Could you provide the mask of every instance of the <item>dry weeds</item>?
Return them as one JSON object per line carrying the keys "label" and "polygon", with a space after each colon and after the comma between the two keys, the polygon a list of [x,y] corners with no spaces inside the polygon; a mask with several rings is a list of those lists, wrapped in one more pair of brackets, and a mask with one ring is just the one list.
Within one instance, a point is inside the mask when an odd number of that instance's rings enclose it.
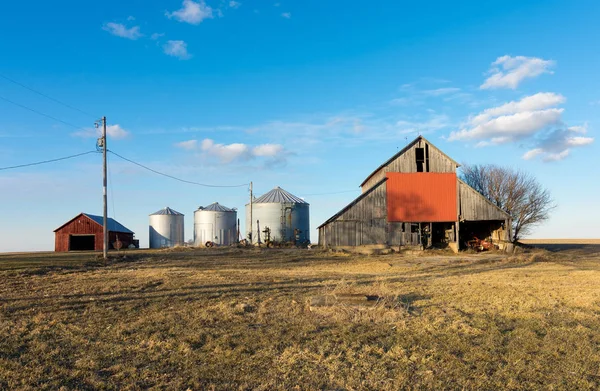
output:
{"label": "dry weeds", "polygon": [[[520,389],[591,390],[600,388],[600,258],[598,250],[554,253],[536,250],[510,256],[499,254],[424,255],[419,257],[392,255],[374,257],[301,250],[221,249],[127,253],[105,267],[91,255],[0,255],[0,389],[181,389],[256,390],[291,389],[361,390],[436,389]],[[309,299],[315,295],[346,295],[351,294],[378,296],[378,303],[369,307],[338,305],[311,310]]]}

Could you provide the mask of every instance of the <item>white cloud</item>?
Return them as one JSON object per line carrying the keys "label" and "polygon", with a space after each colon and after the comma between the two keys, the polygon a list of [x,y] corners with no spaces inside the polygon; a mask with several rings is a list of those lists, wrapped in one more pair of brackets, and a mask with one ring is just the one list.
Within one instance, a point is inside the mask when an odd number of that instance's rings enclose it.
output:
{"label": "white cloud", "polygon": [[181,142],[175,144],[175,146],[186,150],[193,150],[197,148],[198,147],[198,143],[197,140],[190,140]]}
{"label": "white cloud", "polygon": [[492,144],[504,143],[521,139],[532,135],[550,125],[561,123],[561,115],[564,109],[554,108],[545,110],[521,112],[510,115],[505,115],[497,117],[469,129],[463,129],[457,132],[451,132],[449,139],[450,141],[461,140],[474,140],[491,139]]}
{"label": "white cloud", "polygon": [[567,145],[572,146],[582,146],[591,144],[594,140],[594,138],[588,137],[567,137],[566,140]]}
{"label": "white cloud", "polygon": [[154,33],[150,36],[151,40],[157,40],[165,35],[164,33]]}
{"label": "white cloud", "polygon": [[526,152],[522,157],[525,160],[529,160],[534,158],[538,156],[544,152],[542,148],[536,148]]}
{"label": "white cloud", "polygon": [[131,134],[129,132],[123,129],[120,125],[116,124],[114,125],[108,125],[107,128],[107,135],[112,138],[117,139],[122,139],[127,137]]}
{"label": "white cloud", "polygon": [[545,60],[540,58],[520,56],[513,57],[506,55],[498,58],[493,64],[489,72],[491,74],[480,87],[482,89],[488,89],[505,88],[516,89],[521,82],[526,79],[535,77],[545,73],[554,73],[550,70],[556,63],[551,60]]}
{"label": "white cloud", "polygon": [[178,10],[171,13],[167,12],[166,11],[166,15],[169,19],[173,18],[181,22],[183,22],[196,25],[201,23],[205,19],[213,18],[213,9],[209,6],[202,0],[198,2],[191,0],[183,0],[182,8]]}
{"label": "white cloud", "polygon": [[270,143],[253,146],[241,143],[224,144],[216,143],[211,139],[205,139],[200,142],[194,139],[176,143],[175,146],[186,150],[196,150],[201,152],[208,156],[215,157],[222,163],[230,163],[236,161],[245,161],[257,158],[267,158],[272,161],[284,162],[285,158],[286,152],[283,146],[279,144],[270,144]]}
{"label": "white cloud", "polygon": [[584,134],[587,133],[588,125],[586,122],[584,125],[578,126],[572,126],[567,129],[572,132]]}
{"label": "white cloud", "polygon": [[164,53],[170,56],[176,57],[182,60],[188,59],[192,57],[189,53],[187,49],[187,43],[181,40],[168,40],[164,46],[163,44],[163,49]]}
{"label": "white cloud", "polygon": [[229,7],[232,8],[239,8],[241,6],[241,2],[236,1],[232,0],[230,1],[229,2]]}
{"label": "white cloud", "polygon": [[289,12],[285,12],[281,14],[282,17],[288,19],[292,18],[291,17],[291,13]]}
{"label": "white cloud", "polygon": [[544,161],[549,162],[562,160],[570,155],[572,148],[585,146],[594,143],[594,137],[573,136],[574,133],[585,133],[585,126],[581,127],[558,128],[548,132],[538,137],[536,145],[534,149],[528,151],[523,155],[523,159],[529,160],[539,156]]}
{"label": "white cloud", "polygon": [[482,140],[488,143],[478,145],[500,144],[525,138],[533,135],[551,125],[561,124],[561,116],[564,109],[553,107],[565,102],[565,98],[561,94],[547,93],[540,93],[525,97],[518,101],[509,102],[499,106],[487,109],[469,119],[462,130],[450,133],[449,141],[460,140]]}
{"label": "white cloud", "polygon": [[461,130],[453,132],[449,135],[448,141],[463,140],[478,140],[476,146],[480,147],[501,144],[522,140],[528,140],[532,147],[522,155],[522,159],[529,160],[539,157],[544,161],[557,161],[565,158],[569,155],[572,148],[588,145],[594,142],[594,138],[581,136],[587,132],[587,123],[579,126],[567,126],[562,119],[564,109],[556,107],[566,101],[565,97],[559,94],[549,93],[539,93],[525,97],[518,101],[509,102],[493,108],[489,108],[476,115],[469,118]]}
{"label": "white cloud", "polygon": [[565,102],[566,100],[563,95],[552,93],[539,93],[525,97],[519,101],[512,101],[497,107],[487,109],[470,120],[472,124],[481,124],[487,122],[492,118],[502,115],[534,111],[556,106]]}
{"label": "white cloud", "polygon": [[550,153],[546,154],[543,160],[546,162],[557,161],[562,160],[567,157],[568,157],[570,153],[570,149],[566,149],[558,153]]}
{"label": "white cloud", "polygon": [[282,145],[276,144],[264,144],[255,147],[251,150],[254,156],[267,157],[276,157],[282,153],[284,149]]}
{"label": "white cloud", "polygon": [[235,160],[248,160],[251,156],[250,148],[246,145],[241,143],[223,144],[215,144],[213,140],[209,139],[204,139],[201,143],[201,150],[208,154],[219,158],[224,163],[229,163]]}
{"label": "white cloud", "polygon": [[110,22],[103,25],[102,29],[108,32],[113,35],[124,38],[132,40],[136,40],[144,35],[140,33],[140,27],[136,26],[129,28],[122,24]]}
{"label": "white cloud", "polygon": [[[107,136],[113,139],[123,139],[128,137],[132,134],[127,131],[117,124],[113,125],[107,125]],[[81,137],[86,138],[100,137],[102,134],[102,129],[98,128],[90,128],[88,129],[72,133],[73,136]]]}

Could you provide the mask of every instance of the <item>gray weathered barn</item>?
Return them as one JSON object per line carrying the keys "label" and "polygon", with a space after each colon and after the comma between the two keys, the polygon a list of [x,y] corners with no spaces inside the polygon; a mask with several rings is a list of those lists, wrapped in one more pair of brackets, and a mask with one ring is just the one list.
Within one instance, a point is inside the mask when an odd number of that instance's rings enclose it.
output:
{"label": "gray weathered barn", "polygon": [[510,239],[511,217],[457,177],[456,170],[460,165],[420,135],[400,151],[380,166],[361,183],[362,194],[343,209],[319,226],[319,244],[326,247],[385,244],[391,246],[449,246],[456,250],[474,238],[489,239],[501,247]]}

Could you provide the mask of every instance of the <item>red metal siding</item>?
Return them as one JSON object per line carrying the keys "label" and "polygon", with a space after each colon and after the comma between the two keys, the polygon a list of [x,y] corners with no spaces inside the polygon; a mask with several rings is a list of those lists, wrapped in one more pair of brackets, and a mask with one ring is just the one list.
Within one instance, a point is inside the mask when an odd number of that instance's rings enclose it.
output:
{"label": "red metal siding", "polygon": [[455,173],[395,173],[387,172],[387,202],[388,222],[452,222],[457,220],[457,178]]}

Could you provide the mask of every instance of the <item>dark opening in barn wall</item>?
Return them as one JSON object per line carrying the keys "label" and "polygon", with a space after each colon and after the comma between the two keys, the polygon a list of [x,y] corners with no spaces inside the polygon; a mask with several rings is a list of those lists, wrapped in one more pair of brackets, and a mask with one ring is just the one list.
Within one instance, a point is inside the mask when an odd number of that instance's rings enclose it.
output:
{"label": "dark opening in barn wall", "polygon": [[460,223],[460,248],[463,249],[468,248],[468,242],[476,239],[485,240],[497,245],[504,241],[505,234],[504,231],[504,221],[496,220],[489,220],[487,221],[465,221]]}
{"label": "dark opening in barn wall", "polygon": [[69,235],[69,251],[95,251],[95,235]]}

